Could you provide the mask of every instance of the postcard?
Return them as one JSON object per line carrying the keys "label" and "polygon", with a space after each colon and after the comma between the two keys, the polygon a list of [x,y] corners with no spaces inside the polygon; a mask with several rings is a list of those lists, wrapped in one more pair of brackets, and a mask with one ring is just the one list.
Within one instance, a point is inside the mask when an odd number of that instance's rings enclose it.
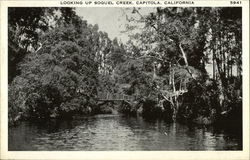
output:
{"label": "postcard", "polygon": [[57,0],[37,1],[23,0],[9,1],[1,1],[1,42],[1,137],[1,159],[159,159],[230,159],[245,160],[249,159],[249,0],[243,0],[91,0]]}

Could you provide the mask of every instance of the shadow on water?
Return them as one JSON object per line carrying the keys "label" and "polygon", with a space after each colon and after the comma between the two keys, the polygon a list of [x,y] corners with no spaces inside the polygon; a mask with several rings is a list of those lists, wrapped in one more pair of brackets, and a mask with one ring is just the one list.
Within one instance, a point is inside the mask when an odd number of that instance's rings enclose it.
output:
{"label": "shadow on water", "polygon": [[88,151],[95,150],[99,151],[116,150],[128,150],[132,151],[137,150],[242,150],[242,143],[241,136],[232,132],[211,126],[207,127],[202,126],[188,125],[177,123],[169,123],[159,120],[147,121],[140,117],[131,117],[119,115],[96,115],[98,116],[84,117],[75,117],[74,119],[61,121],[54,120],[45,122],[34,122],[30,123],[26,122],[22,122],[19,126],[9,128],[9,136],[8,138],[9,150],[13,151],[18,150],[24,150],[28,151],[37,150],[77,150]]}

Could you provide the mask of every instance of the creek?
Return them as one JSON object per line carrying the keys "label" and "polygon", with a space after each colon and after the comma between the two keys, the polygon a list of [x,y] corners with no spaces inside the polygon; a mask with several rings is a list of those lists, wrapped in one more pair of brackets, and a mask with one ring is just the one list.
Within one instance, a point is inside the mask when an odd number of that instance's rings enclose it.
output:
{"label": "creek", "polygon": [[19,125],[14,127],[10,127],[8,131],[8,145],[9,151],[18,151],[22,150],[29,151],[108,151],[117,150],[121,151],[150,150],[233,150],[242,150],[242,141],[241,136],[239,133],[211,126],[191,126],[178,123],[167,123],[161,120],[151,121],[147,121],[140,117],[130,117],[118,114],[114,115],[110,114],[104,114],[102,115],[98,115],[86,117],[75,117],[74,119],[61,121],[57,120],[53,120],[45,122],[23,122]]}

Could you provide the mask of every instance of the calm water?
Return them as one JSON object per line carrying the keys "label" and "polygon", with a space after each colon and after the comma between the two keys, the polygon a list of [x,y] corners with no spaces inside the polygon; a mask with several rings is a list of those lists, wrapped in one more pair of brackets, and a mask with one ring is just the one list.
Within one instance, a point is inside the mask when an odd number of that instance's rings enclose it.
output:
{"label": "calm water", "polygon": [[9,128],[9,150],[43,150],[47,151],[56,150],[79,150],[83,151],[104,150],[173,150],[238,150],[242,148],[240,136],[224,130],[219,130],[212,127],[205,127],[189,126],[177,123],[166,123],[162,121],[147,122],[141,118],[127,117],[119,115],[98,115],[93,117],[81,118],[77,118],[73,120],[60,122],[53,121],[40,124],[23,123],[17,127]]}

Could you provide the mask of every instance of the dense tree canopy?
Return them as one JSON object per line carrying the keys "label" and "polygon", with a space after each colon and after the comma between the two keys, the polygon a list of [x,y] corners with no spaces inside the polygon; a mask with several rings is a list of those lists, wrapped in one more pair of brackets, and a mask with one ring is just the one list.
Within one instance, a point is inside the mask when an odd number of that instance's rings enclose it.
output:
{"label": "dense tree canopy", "polygon": [[[98,74],[100,66],[97,60],[100,56],[103,48],[100,41],[105,40],[110,41],[106,33],[99,32],[97,25],[92,26],[77,16],[72,9],[66,8],[31,8],[31,14],[20,14],[27,8],[9,8],[9,14],[11,21],[9,28],[9,35],[15,33],[15,39],[9,39],[9,44],[13,44],[16,46],[9,45],[9,58],[10,64],[9,73],[12,73],[14,68],[19,71],[18,75],[10,75],[9,98],[9,111],[10,121],[14,121],[16,117],[33,118],[43,118],[69,116],[76,112],[81,113],[91,112],[94,108],[96,102],[93,100],[97,98],[97,86],[99,82]],[[53,16],[53,25],[49,25],[49,16]],[[20,17],[13,18],[17,13]],[[17,30],[21,30],[21,32],[16,34]]]}
{"label": "dense tree canopy", "polygon": [[[127,15],[128,19],[127,32],[132,33],[131,37],[132,43],[137,46],[138,51],[137,54],[132,54],[132,58],[137,60],[128,60],[124,65],[126,72],[130,71],[132,80],[128,83],[134,84],[134,77],[145,75],[142,79],[154,85],[149,92],[160,94],[166,100],[171,102],[177,112],[179,107],[186,109],[196,110],[195,117],[203,115],[203,110],[211,113],[213,108],[217,108],[217,112],[231,110],[234,102],[230,99],[236,95],[240,96],[239,90],[242,90],[238,85],[241,81],[241,8],[206,8],[202,7],[194,8],[182,8],[170,7],[168,8],[158,8],[153,12],[147,15],[142,15],[140,12],[141,8],[133,8]],[[212,71],[213,69],[212,77],[208,73],[206,67],[213,62]],[[165,98],[170,94],[174,94],[173,99]],[[234,87],[235,91],[227,90]],[[131,77],[126,74],[127,79]],[[208,107],[205,110],[202,106]],[[142,81],[142,85],[147,84]],[[197,97],[195,99],[187,97]],[[140,92],[145,91],[142,88]],[[146,78],[148,75],[151,79]],[[201,92],[197,92],[200,88]]]}
{"label": "dense tree canopy", "polygon": [[[182,8],[170,7],[168,8],[158,8],[146,15],[142,15],[139,8],[132,8],[126,12],[128,21],[126,25],[130,39],[125,45],[116,38],[111,40],[106,32],[100,31],[98,25],[89,24],[78,16],[72,8],[9,8],[9,38],[8,42],[9,48],[9,121],[15,121],[19,118],[50,118],[67,117],[77,113],[94,113],[98,109],[97,99],[101,92],[122,94],[136,97],[136,101],[142,102],[145,115],[163,115],[173,116],[173,118],[188,119],[198,123],[210,123],[218,115],[226,113],[240,106],[241,100],[241,56],[242,52],[241,27],[241,8],[207,8],[202,7]],[[207,66],[212,64],[212,75],[207,71]],[[30,12],[22,12],[27,9]]]}

